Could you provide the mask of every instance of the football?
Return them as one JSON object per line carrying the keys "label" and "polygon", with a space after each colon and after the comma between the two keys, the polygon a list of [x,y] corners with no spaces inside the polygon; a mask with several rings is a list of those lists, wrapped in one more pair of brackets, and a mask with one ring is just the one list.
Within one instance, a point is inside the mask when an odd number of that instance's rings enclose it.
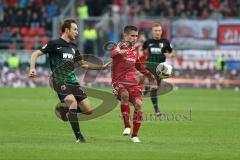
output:
{"label": "football", "polygon": [[159,79],[169,78],[172,74],[172,66],[164,62],[165,63],[161,63],[157,66],[156,70],[156,73]]}

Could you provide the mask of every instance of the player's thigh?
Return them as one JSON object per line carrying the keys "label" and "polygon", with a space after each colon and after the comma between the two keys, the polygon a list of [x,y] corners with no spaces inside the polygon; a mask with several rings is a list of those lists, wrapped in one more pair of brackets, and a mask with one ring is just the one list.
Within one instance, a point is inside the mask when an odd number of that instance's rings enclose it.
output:
{"label": "player's thigh", "polygon": [[145,80],[145,76],[141,73],[139,71],[135,71],[136,77],[136,79],[139,85],[143,85]]}
{"label": "player's thigh", "polygon": [[73,94],[69,94],[65,96],[64,100],[67,105],[68,106],[72,108],[77,108],[77,100],[75,98]]}
{"label": "player's thigh", "polygon": [[128,89],[122,84],[114,84],[112,85],[113,89],[113,92],[121,102],[126,102],[126,104],[129,100],[129,96]]}
{"label": "player's thigh", "polygon": [[90,114],[91,114],[93,110],[93,108],[88,98],[83,99],[80,103],[79,101],[78,105],[79,106],[81,111],[83,112],[81,113]]}
{"label": "player's thigh", "polygon": [[121,89],[120,95],[121,101],[126,102],[130,101],[129,100],[129,93],[127,89],[123,89],[122,91]]}

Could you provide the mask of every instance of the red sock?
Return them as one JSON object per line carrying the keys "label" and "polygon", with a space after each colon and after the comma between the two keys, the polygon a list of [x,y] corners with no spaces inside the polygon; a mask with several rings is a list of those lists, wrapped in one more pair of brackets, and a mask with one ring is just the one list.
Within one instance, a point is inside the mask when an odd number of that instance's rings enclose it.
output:
{"label": "red sock", "polygon": [[130,121],[129,123],[130,115],[130,109],[129,105],[125,105],[121,104],[121,112],[124,124],[125,128],[130,128]]}
{"label": "red sock", "polygon": [[133,124],[133,130],[132,137],[137,137],[138,136],[138,132],[141,125],[142,117],[142,112],[140,111],[136,112],[138,111],[134,111]]}

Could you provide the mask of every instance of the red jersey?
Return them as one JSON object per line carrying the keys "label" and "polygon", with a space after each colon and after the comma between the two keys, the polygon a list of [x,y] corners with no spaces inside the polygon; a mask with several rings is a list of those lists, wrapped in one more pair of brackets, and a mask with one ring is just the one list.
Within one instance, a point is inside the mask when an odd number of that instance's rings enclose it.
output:
{"label": "red jersey", "polygon": [[146,53],[144,53],[142,45],[144,44],[140,43],[137,43],[135,46],[135,47],[137,51],[138,57],[139,55],[139,59],[141,63],[141,64],[145,65],[146,63],[146,61],[148,57],[148,53],[144,52]]}
{"label": "red jersey", "polygon": [[[153,75],[147,70],[144,67],[140,62],[139,59],[137,52],[137,49],[134,47],[130,49],[125,45],[121,45],[123,46],[118,46],[111,52],[112,60],[112,83],[120,83],[130,85],[138,85],[138,83],[136,79],[135,69],[139,70],[140,72],[149,77]],[[121,55],[117,53],[121,50],[127,50],[127,53]]]}

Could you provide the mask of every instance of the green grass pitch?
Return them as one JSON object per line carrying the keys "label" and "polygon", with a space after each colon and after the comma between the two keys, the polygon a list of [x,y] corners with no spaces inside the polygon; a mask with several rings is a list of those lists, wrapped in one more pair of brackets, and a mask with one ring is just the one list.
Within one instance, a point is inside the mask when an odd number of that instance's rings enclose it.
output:
{"label": "green grass pitch", "polygon": [[[0,159],[3,160],[61,160],[65,159],[82,160],[95,160],[99,159],[108,160],[124,160],[139,159],[146,160],[150,159],[157,160],[161,159],[166,160],[170,159],[175,160],[202,160],[206,159],[227,160],[227,159],[236,160],[240,159],[240,92],[236,92],[231,90],[224,90],[220,91],[210,90],[189,89],[174,91],[159,97],[159,104],[161,104],[161,109],[165,112],[167,116],[160,119],[155,119],[151,116],[153,109],[149,98],[144,98],[143,103],[145,119],[140,130],[139,138],[143,142],[139,144],[134,144],[130,141],[130,137],[125,137],[121,134],[123,129],[118,107],[111,112],[99,118],[88,121],[81,122],[81,129],[87,140],[87,144],[76,144],[72,132],[68,123],[61,122],[55,115],[53,111],[54,107],[58,100],[55,94],[51,89],[45,88],[38,88],[32,89],[28,88],[22,89],[0,88]],[[95,106],[99,104],[99,100],[90,97],[91,102]],[[110,89],[106,89],[110,92]]]}

